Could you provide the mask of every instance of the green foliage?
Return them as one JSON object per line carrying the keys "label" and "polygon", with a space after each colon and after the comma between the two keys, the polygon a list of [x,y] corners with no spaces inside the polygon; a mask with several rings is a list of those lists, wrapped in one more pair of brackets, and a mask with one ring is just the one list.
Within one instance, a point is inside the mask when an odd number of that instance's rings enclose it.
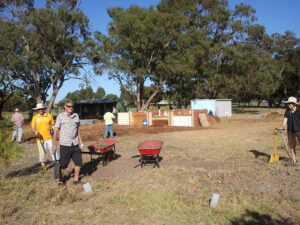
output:
{"label": "green foliage", "polygon": [[21,6],[13,1],[7,8],[1,19],[0,34],[0,48],[6,55],[5,65],[13,85],[30,95],[38,102],[47,100],[49,88],[52,88],[52,95],[48,104],[47,111],[50,111],[54,102],[58,92],[66,80],[71,79],[80,75],[79,71],[84,65],[93,64],[94,50],[95,44],[92,38],[89,29],[89,20],[77,6],[77,1],[62,0],[62,1],[51,0],[46,3],[44,8],[27,9],[28,7]]}
{"label": "green foliage", "polygon": [[35,100],[29,96],[24,93],[25,92],[21,90],[17,90],[13,92],[12,95],[5,104],[4,106],[4,110],[7,111],[12,111],[16,108],[18,108],[22,111],[30,110],[35,107]]}
{"label": "green foliage", "polygon": [[118,96],[114,94],[108,94],[103,98],[111,99],[118,98]]}
{"label": "green foliage", "polygon": [[12,132],[13,123],[10,121],[6,119],[4,120],[0,120],[0,162],[1,164],[10,165],[12,159],[14,159],[20,157],[22,151],[20,147],[14,144],[9,138],[10,132]]}
{"label": "green foliage", "polygon": [[100,87],[99,86],[97,90],[95,94],[94,92],[94,98],[96,99],[100,99],[104,97],[106,93],[105,92],[104,88]]}
{"label": "green foliage", "polygon": [[[65,99],[70,99],[74,101],[86,100],[91,99],[101,99],[105,97],[106,98],[117,98],[117,96],[112,94],[105,96],[105,91],[102,87],[98,87],[97,91],[93,93],[93,89],[89,86],[85,87],[87,88],[82,88],[79,90],[75,90],[77,91],[67,93]],[[63,99],[61,102],[64,101]]]}

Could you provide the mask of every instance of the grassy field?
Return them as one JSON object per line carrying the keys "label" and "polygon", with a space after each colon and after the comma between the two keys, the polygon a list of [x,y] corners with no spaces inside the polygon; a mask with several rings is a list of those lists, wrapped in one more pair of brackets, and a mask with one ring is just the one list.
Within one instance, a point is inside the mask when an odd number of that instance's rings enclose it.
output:
{"label": "grassy field", "polygon": [[[15,161],[10,168],[0,167],[0,224],[144,224],[176,224],[214,224],[248,225],[252,224],[273,225],[278,224],[293,225],[300,224],[300,216],[299,212],[300,202],[300,164],[291,165],[284,150],[282,142],[279,138],[278,149],[281,159],[273,164],[268,163],[269,155],[273,153],[274,145],[274,138],[273,129],[281,124],[283,110],[274,109],[270,110],[244,109],[244,111],[234,115],[230,118],[222,119],[216,127],[201,130],[154,134],[146,134],[117,138],[117,152],[119,158],[111,162],[106,166],[90,164],[88,155],[84,156],[84,164],[81,175],[84,182],[89,182],[92,186],[94,194],[86,194],[81,186],[72,185],[73,168],[72,163],[67,171],[68,179],[65,188],[58,187],[57,182],[53,180],[53,169],[50,162],[48,171],[43,172],[37,162],[37,151],[34,144],[23,144],[25,151],[24,157]],[[136,146],[140,141],[147,139],[158,139],[164,141],[159,169],[151,166],[133,168],[138,164],[138,158],[131,158],[138,153]],[[215,208],[209,207],[209,199],[213,193],[220,193],[219,205]],[[253,117],[259,113],[262,117]]]}

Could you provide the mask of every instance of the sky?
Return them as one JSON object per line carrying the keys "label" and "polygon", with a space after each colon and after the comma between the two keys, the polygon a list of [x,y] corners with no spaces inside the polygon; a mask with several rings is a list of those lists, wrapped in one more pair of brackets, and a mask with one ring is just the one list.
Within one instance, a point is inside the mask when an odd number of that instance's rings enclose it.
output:
{"label": "sky", "polygon": [[[300,37],[300,0],[228,0],[230,8],[234,8],[235,5],[243,2],[252,6],[256,11],[256,16],[258,19],[257,23],[265,26],[266,31],[269,35],[276,33],[284,34],[285,31],[289,30],[294,32],[299,39]],[[116,7],[128,8],[131,5],[137,5],[141,7],[148,7],[152,5],[154,6],[161,1],[159,0],[81,0],[81,8],[90,21],[90,25],[91,31],[99,31],[104,34],[107,34],[107,30],[110,19],[107,13],[107,8]],[[120,91],[118,83],[113,80],[109,80],[106,74],[102,75],[102,76],[95,78],[91,85],[95,92],[99,86],[105,89],[106,94],[113,94],[120,95]],[[62,88],[59,92],[55,102],[57,103],[65,97],[68,92],[72,92],[80,89],[79,87],[80,81],[76,80],[71,80],[65,82]]]}

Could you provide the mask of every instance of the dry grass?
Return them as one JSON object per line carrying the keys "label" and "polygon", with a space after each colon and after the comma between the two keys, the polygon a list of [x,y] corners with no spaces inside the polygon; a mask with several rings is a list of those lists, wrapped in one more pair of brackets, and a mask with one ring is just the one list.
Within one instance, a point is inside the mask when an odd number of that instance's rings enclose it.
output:
{"label": "dry grass", "polygon": [[[281,124],[282,114],[269,116],[268,112],[260,118],[253,118],[253,113],[235,115],[230,119],[222,119],[216,128],[191,131],[122,137],[118,139],[117,153],[122,156],[105,167],[98,165],[97,170],[90,175],[84,175],[83,180],[91,183],[94,193],[86,194],[81,187],[74,186],[68,181],[66,187],[60,189],[52,179],[53,171],[42,172],[39,167],[34,167],[37,156],[33,145],[27,146],[27,153],[24,159],[20,159],[10,168],[0,168],[0,224],[144,224],[241,224],[284,224],[291,225],[300,223],[300,217],[298,212],[300,205],[300,168],[299,163],[292,167],[285,159],[272,164],[267,163],[269,154],[273,153],[273,129]],[[154,169],[149,166],[145,168],[133,168],[138,162],[138,158],[130,158],[138,153],[136,144],[147,139],[159,139],[165,142],[161,153],[162,159],[160,169]],[[220,200],[217,208],[210,208],[208,204],[212,193],[220,193]],[[287,156],[281,147],[279,151],[280,156]],[[279,141],[279,148],[284,145]],[[90,159],[85,155],[85,162]],[[104,177],[107,172],[110,176]]]}

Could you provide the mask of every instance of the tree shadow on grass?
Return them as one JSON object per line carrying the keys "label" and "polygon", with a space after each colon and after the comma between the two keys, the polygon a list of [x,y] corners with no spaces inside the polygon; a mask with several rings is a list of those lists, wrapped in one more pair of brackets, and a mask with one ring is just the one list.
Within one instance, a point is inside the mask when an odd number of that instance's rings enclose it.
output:
{"label": "tree shadow on grass", "polygon": [[257,212],[253,211],[247,209],[245,213],[239,218],[233,219],[235,220],[231,220],[231,224],[234,225],[297,225],[289,218],[284,218],[280,217],[275,219],[270,216],[271,215],[265,214],[261,214]]}
{"label": "tree shadow on grass", "polygon": [[[108,159],[107,159],[105,155],[103,155],[85,163],[83,163],[83,164],[80,171],[79,179],[80,181],[83,177],[92,175],[97,169],[99,164],[102,163],[103,166],[107,166],[109,163],[110,162],[118,159],[122,156],[118,154],[114,154],[112,158]],[[69,174],[64,177],[64,181],[66,182],[67,181],[72,177],[74,177],[74,173],[75,171],[73,168],[72,170]]]}
{"label": "tree shadow on grass", "polygon": [[22,143],[24,143],[30,141],[34,139],[36,139],[36,137],[32,136],[34,137],[29,137],[23,140]]}
{"label": "tree shadow on grass", "polygon": [[[39,163],[37,163],[32,166],[25,168],[19,169],[21,170],[14,171],[6,175],[6,177],[10,178],[15,177],[28,176],[32,174],[36,174],[40,171],[42,170],[41,164]],[[49,169],[48,167],[47,169]]]}

